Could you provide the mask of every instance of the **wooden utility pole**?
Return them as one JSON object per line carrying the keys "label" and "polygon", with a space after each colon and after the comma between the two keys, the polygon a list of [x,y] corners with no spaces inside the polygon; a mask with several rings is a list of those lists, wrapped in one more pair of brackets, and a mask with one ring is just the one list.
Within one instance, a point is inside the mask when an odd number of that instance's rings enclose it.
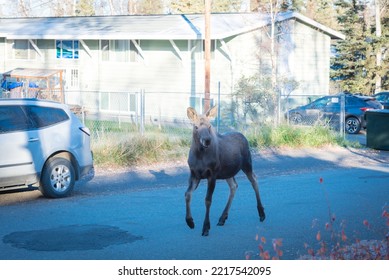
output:
{"label": "wooden utility pole", "polygon": [[207,112],[210,108],[210,73],[211,51],[210,29],[211,1],[212,0],[205,0],[205,31],[204,50],[205,58],[204,56],[205,62],[205,83],[204,102],[204,106],[203,113]]}

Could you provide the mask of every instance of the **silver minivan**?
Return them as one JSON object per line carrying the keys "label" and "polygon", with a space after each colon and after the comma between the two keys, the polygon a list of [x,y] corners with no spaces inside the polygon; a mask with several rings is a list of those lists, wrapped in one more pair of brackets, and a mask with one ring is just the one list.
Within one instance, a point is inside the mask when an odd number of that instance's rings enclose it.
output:
{"label": "silver minivan", "polygon": [[11,189],[38,184],[41,192],[45,197],[58,198],[68,196],[72,191],[76,181],[87,175],[93,174],[93,157],[90,147],[90,132],[70,110],[67,105],[51,101],[32,99],[0,99],[0,189]]}

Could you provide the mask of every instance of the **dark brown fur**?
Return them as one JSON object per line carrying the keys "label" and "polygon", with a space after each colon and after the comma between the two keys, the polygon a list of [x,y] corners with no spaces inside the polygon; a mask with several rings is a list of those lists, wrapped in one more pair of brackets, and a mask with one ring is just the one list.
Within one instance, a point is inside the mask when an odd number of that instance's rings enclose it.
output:
{"label": "dark brown fur", "polygon": [[190,170],[189,185],[185,194],[186,202],[186,221],[189,227],[193,229],[194,225],[190,207],[191,199],[193,191],[197,188],[201,179],[208,179],[208,187],[205,201],[206,207],[206,213],[203,226],[202,235],[205,236],[209,235],[210,225],[209,214],[212,201],[212,197],[215,187],[217,179],[225,179],[230,187],[230,195],[226,206],[219,220],[218,225],[223,226],[228,217],[228,213],[238,185],[235,180],[234,176],[241,170],[244,172],[251,183],[256,195],[258,213],[261,223],[265,218],[265,214],[264,209],[261,203],[256,177],[252,169],[252,160],[247,139],[240,133],[234,132],[221,135],[216,132],[210,123],[210,119],[216,115],[216,107],[212,107],[205,115],[198,115],[196,111],[192,108],[187,109],[188,118],[193,122],[193,137],[188,159],[188,163]]}

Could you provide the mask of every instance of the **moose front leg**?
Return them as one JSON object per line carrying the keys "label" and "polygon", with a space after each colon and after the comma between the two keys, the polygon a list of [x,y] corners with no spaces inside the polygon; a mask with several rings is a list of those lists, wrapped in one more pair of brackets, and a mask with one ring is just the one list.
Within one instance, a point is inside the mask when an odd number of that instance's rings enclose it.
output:
{"label": "moose front leg", "polygon": [[190,203],[191,205],[191,200],[193,191],[196,189],[199,184],[200,180],[195,177],[191,174],[190,178],[189,179],[189,185],[187,190],[185,194],[186,206],[186,222],[188,226],[192,229],[196,226],[195,225],[192,217]]}
{"label": "moose front leg", "polygon": [[207,236],[209,235],[210,225],[210,209],[212,202],[212,198],[216,183],[216,179],[214,178],[209,178],[208,181],[208,185],[207,192],[205,200],[206,212],[203,227],[202,234],[203,236]]}

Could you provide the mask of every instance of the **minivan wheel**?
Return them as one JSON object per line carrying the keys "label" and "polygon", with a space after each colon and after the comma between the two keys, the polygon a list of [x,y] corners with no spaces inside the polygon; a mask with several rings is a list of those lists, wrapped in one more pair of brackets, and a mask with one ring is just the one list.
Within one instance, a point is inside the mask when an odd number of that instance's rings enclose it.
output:
{"label": "minivan wheel", "polygon": [[346,119],[345,126],[345,131],[349,134],[357,134],[360,132],[361,128],[361,124],[358,118],[354,117],[350,117]]}
{"label": "minivan wheel", "polygon": [[59,198],[68,196],[72,191],[74,187],[75,181],[75,172],[73,167],[70,161],[64,158],[50,158],[46,163],[43,169],[40,184],[40,190],[45,197],[54,198]]}

